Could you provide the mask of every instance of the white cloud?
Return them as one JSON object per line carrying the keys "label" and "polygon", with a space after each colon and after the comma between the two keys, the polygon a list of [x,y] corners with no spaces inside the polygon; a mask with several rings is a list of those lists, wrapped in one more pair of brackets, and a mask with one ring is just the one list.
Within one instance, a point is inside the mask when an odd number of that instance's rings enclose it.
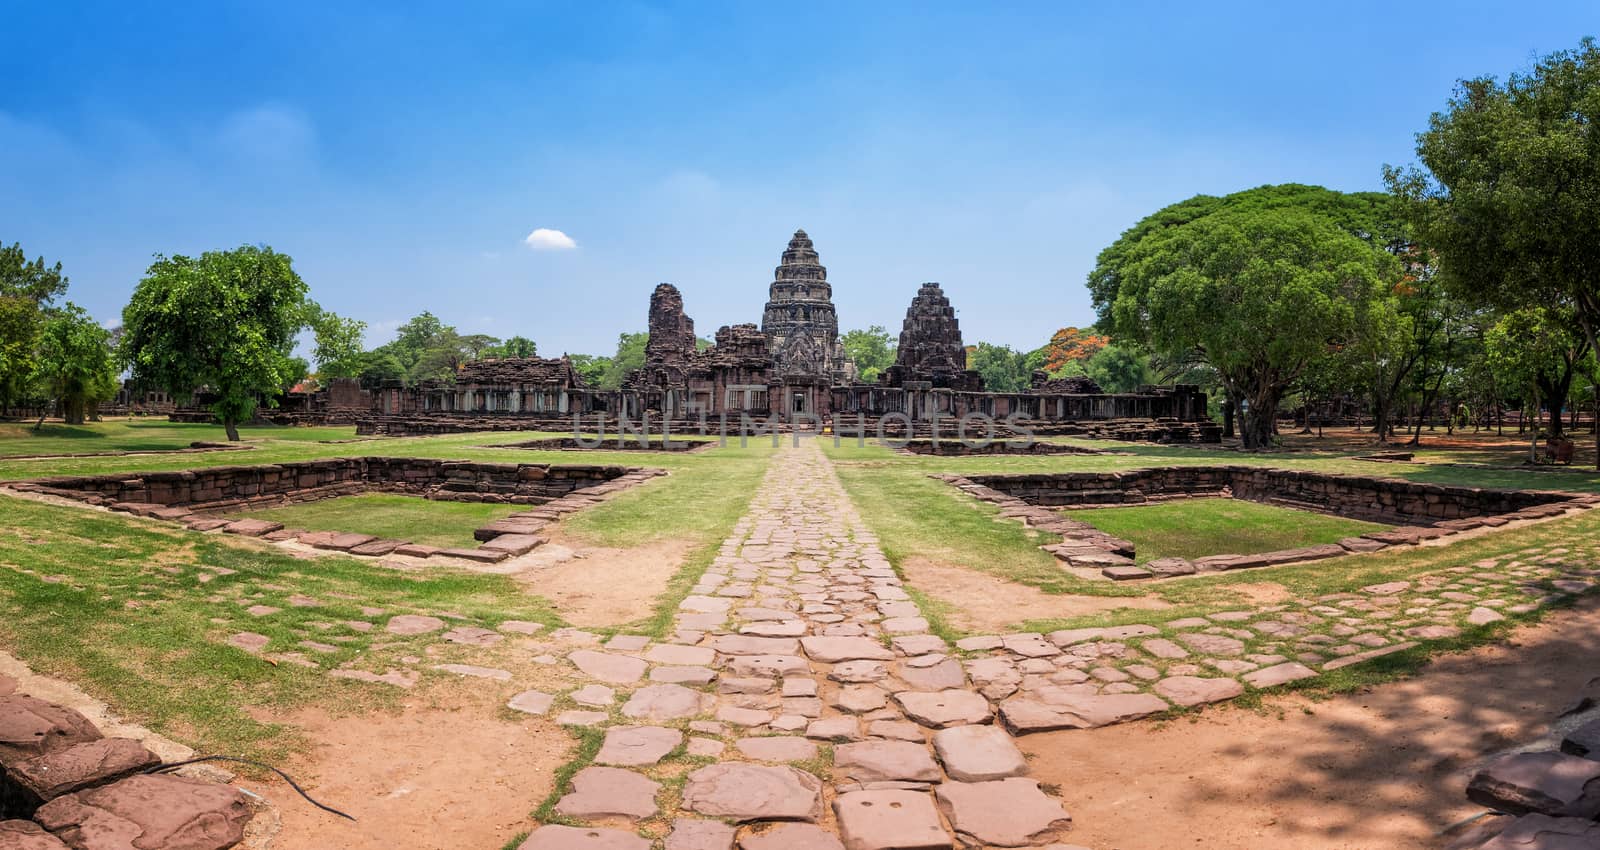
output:
{"label": "white cloud", "polygon": [[315,132],[309,118],[298,109],[274,104],[269,104],[232,113],[222,121],[217,138],[224,151],[250,160],[288,164],[310,161],[315,145]]}
{"label": "white cloud", "polygon": [[530,248],[537,251],[550,251],[571,250],[577,247],[575,241],[561,230],[546,228],[536,228],[524,240],[525,244]]}

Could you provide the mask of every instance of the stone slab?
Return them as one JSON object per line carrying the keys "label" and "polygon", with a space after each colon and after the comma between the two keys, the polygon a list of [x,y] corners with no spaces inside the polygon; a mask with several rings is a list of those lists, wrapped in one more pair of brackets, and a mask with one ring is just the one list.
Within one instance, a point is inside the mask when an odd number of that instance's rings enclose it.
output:
{"label": "stone slab", "polygon": [[589,827],[571,827],[559,825],[544,825],[533,831],[526,840],[519,845],[517,850],[651,850],[650,840],[624,830]]}
{"label": "stone slab", "polygon": [[894,657],[893,652],[878,642],[867,637],[831,636],[809,636],[800,639],[806,655],[814,661],[825,663],[834,663],[856,660],[890,660]]}
{"label": "stone slab", "polygon": [[645,673],[647,666],[646,661],[634,657],[590,650],[576,650],[566,657],[585,674],[595,679],[614,684],[631,684],[638,681]]}
{"label": "stone slab", "polygon": [[689,775],[682,791],[682,804],[689,811],[742,823],[761,820],[788,820],[815,822],[821,815],[821,783],[815,776],[792,767],[722,763],[700,768]]}
{"label": "stone slab", "polygon": [[1243,687],[1238,681],[1227,678],[1206,678],[1191,676],[1173,676],[1159,680],[1153,688],[1158,695],[1175,704],[1188,707],[1212,703],[1236,698],[1243,693]]}
{"label": "stone slab", "polygon": [[1168,710],[1167,703],[1154,695],[1134,693],[1109,695],[1083,694],[1062,695],[1049,702],[1025,697],[1013,697],[1000,704],[1000,718],[1008,730],[1017,735],[1056,730],[1093,728],[1141,719]]}
{"label": "stone slab", "polygon": [[1027,761],[1009,734],[996,725],[964,725],[940,730],[934,733],[932,741],[935,751],[949,776],[957,781],[972,782],[990,781],[1021,775],[1027,772]]}
{"label": "stone slab", "polygon": [[678,730],[652,726],[618,726],[607,729],[603,743],[594,760],[595,764],[623,767],[635,767],[655,764],[683,743],[684,735]]}
{"label": "stone slab", "polygon": [[[105,786],[76,792],[51,800],[36,811],[35,820],[76,850],[126,850],[131,847],[161,848],[165,850],[223,850],[239,843],[254,812],[244,794],[230,785],[167,774],[138,774]],[[137,836],[137,845],[127,837]]]}
{"label": "stone slab", "polygon": [[937,729],[957,725],[989,722],[992,716],[988,701],[983,696],[971,691],[952,689],[935,692],[902,692],[895,694],[895,699],[908,718],[922,725]]}
{"label": "stone slab", "polygon": [[12,784],[25,790],[39,801],[47,801],[78,790],[106,784],[136,772],[161,764],[161,759],[137,741],[126,738],[103,738],[53,750],[22,762],[8,765],[5,773]]}
{"label": "stone slab", "polygon": [[761,832],[751,832],[739,839],[739,850],[845,850],[844,845],[832,834],[817,826],[799,823],[781,823]]}
{"label": "stone slab", "polygon": [[865,783],[885,781],[935,782],[943,778],[939,768],[923,744],[882,739],[836,745],[834,752],[834,768],[837,773],[855,781]]}
{"label": "stone slab", "polygon": [[637,820],[653,816],[657,810],[655,795],[660,788],[659,784],[635,772],[619,768],[591,766],[580,771],[572,777],[573,791],[560,798],[555,807],[556,813],[577,818],[598,818],[617,817]]}
{"label": "stone slab", "polygon": [[799,736],[768,736],[743,738],[736,742],[737,749],[746,757],[758,761],[779,762],[806,761],[816,757],[818,753],[817,745],[811,741]]}
{"label": "stone slab", "polygon": [[978,783],[948,782],[937,787],[936,794],[939,805],[957,833],[975,843],[1008,847],[1016,847],[1042,843],[1070,825],[1070,817],[1058,801],[1044,794],[1035,780],[1023,778],[1009,778],[1002,780]]}
{"label": "stone slab", "polygon": [[1600,813],[1600,762],[1558,752],[1513,753],[1485,765],[1470,781],[1467,788],[1467,799],[1495,810],[1519,815],[1533,813],[1561,817],[1593,818]]}
{"label": "stone slab", "polygon": [[70,850],[65,844],[32,821],[20,820],[0,820],[0,850]]}
{"label": "stone slab", "polygon": [[862,790],[842,794],[834,800],[833,809],[838,822],[841,838],[846,850],[950,850],[955,846],[950,836],[944,829],[933,801],[927,792],[906,790]]}
{"label": "stone slab", "polygon": [[1480,845],[1477,850],[1591,850],[1600,846],[1600,823],[1584,818],[1559,818],[1530,813],[1516,819],[1487,842]]}

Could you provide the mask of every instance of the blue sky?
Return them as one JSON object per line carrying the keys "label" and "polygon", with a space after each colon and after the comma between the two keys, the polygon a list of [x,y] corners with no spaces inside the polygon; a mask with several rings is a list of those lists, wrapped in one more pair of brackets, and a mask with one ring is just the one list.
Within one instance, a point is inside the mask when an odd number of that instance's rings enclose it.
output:
{"label": "blue sky", "polygon": [[[759,317],[773,269],[792,230],[805,227],[829,268],[842,328],[898,325],[920,281],[940,280],[958,310],[966,338],[1036,348],[1058,327],[1093,321],[1084,281],[1098,251],[1145,214],[1189,196],[1294,181],[1352,190],[1379,188],[1381,164],[1410,162],[1413,137],[1461,77],[1506,73],[1598,31],[1592,3],[1255,4],[1053,3],[285,3],[6,3],[7,49],[0,52],[0,239],[64,264],[72,298],[101,320],[115,320],[152,256],[264,243],[289,254],[323,306],[367,321],[373,345],[425,308],[467,332],[532,336],[543,353],[609,353],[619,332],[644,329],[649,292],[659,280],[678,284],[700,332]],[[536,251],[523,241],[536,227],[563,231],[577,247]]]}

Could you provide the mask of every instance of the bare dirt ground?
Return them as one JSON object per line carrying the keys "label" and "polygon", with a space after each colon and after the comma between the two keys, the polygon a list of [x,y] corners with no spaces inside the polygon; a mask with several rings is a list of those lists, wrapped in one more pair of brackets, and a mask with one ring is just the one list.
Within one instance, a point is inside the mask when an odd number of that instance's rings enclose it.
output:
{"label": "bare dirt ground", "polygon": [[968,569],[944,565],[921,558],[906,559],[902,567],[908,584],[949,606],[946,617],[955,627],[968,631],[984,633],[1007,630],[1016,624],[1035,619],[1082,616],[1120,608],[1159,609],[1172,607],[1169,603],[1159,599],[1139,597],[1116,598],[1043,593],[1038,589]]}
{"label": "bare dirt ground", "polygon": [[1158,726],[1142,723],[1021,738],[1037,779],[1058,785],[1076,825],[1068,841],[1101,850],[1259,850],[1270,847],[1303,850],[1395,850],[1444,846],[1439,830],[1483,810],[1464,799],[1465,784],[1478,765],[1497,752],[1533,741],[1581,694],[1592,693],[1594,647],[1600,646],[1600,600],[1589,600],[1572,610],[1555,613],[1541,625],[1518,631],[1509,642],[1437,659],[1417,677],[1318,702],[1300,697],[1270,698],[1262,712],[1226,707]]}
{"label": "bare dirt ground", "polygon": [[282,719],[302,729],[315,743],[311,752],[291,769],[291,775],[319,801],[358,818],[353,823],[315,809],[281,781],[259,782],[240,780],[237,784],[270,798],[278,810],[282,823],[271,850],[458,850],[462,848],[497,848],[534,825],[529,816],[551,789],[554,771],[571,757],[574,739],[548,719],[503,720],[498,697],[452,694],[448,707],[421,698],[401,713],[334,717],[319,709],[306,710]]}
{"label": "bare dirt ground", "polygon": [[587,546],[557,536],[550,545],[571,549],[575,557],[518,574],[517,578],[528,586],[531,591],[550,600],[563,618],[575,626],[604,626],[635,621],[652,615],[656,599],[682,564],[691,546],[687,540],[666,540],[626,549]]}

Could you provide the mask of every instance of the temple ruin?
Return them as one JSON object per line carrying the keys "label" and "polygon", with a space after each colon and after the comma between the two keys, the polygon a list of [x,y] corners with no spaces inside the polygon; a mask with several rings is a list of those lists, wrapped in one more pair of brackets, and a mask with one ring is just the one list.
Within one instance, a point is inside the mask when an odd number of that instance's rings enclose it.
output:
{"label": "temple ruin", "polygon": [[983,382],[978,372],[966,369],[967,357],[954,309],[938,283],[930,282],[922,285],[908,308],[898,342],[895,364],[882,373],[880,381],[884,386],[903,388],[909,383],[925,382],[932,387],[969,392],[982,392]]}
{"label": "temple ruin", "polygon": [[411,388],[395,383],[373,391],[370,412],[357,423],[362,434],[418,434],[473,430],[524,430],[579,416],[592,423],[648,420],[688,425],[713,419],[768,418],[835,426],[837,433],[860,432],[868,421],[891,420],[894,433],[921,435],[939,421],[980,415],[1037,433],[1174,442],[1218,442],[1221,430],[1206,415],[1206,396],[1195,386],[1144,387],[1135,393],[1105,393],[1088,378],[1051,379],[1039,372],[1028,390],[1006,393],[986,392],[980,375],[967,367],[967,354],[954,307],[938,282],[923,283],[907,307],[899,338],[896,362],[870,384],[859,382],[856,365],[845,355],[827,273],[808,233],[797,229],[776,267],[760,325],[738,324],[718,328],[713,343],[702,351],[682,293],[671,283],[660,283],[650,295],[645,363],[612,391],[586,385],[567,359],[523,358],[473,361],[463,366],[452,382],[427,382]]}

